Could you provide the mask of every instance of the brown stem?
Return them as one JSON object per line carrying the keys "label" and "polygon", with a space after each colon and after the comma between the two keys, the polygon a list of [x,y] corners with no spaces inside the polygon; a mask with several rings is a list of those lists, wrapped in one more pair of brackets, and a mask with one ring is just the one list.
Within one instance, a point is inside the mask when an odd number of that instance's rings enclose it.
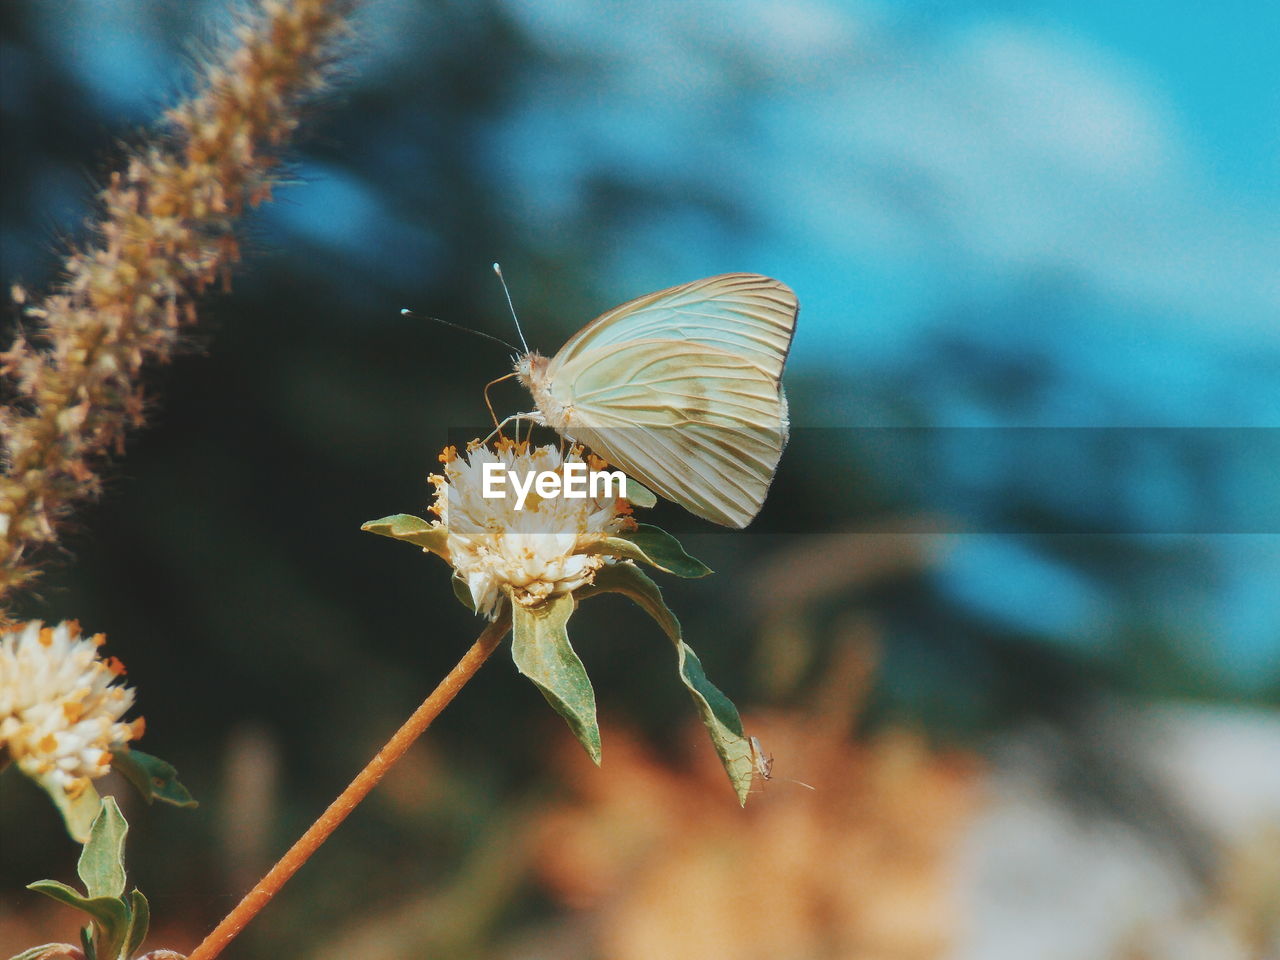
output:
{"label": "brown stem", "polygon": [[205,938],[189,956],[187,960],[213,960],[271,899],[365,797],[478,670],[510,629],[510,614],[505,612],[498,620],[488,625],[453,669],[337,798],[226,917]]}

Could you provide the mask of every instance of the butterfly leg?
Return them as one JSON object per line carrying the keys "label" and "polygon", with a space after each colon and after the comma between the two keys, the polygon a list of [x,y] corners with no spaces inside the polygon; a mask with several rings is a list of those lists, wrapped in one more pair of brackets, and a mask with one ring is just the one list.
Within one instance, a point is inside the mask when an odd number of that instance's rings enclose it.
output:
{"label": "butterfly leg", "polygon": [[531,430],[533,424],[537,422],[536,418],[536,414],[529,412],[524,412],[511,415],[507,417],[500,422],[495,418],[495,429],[479,444],[482,446],[486,445],[497,436],[501,436],[502,428],[513,421],[517,422],[516,440],[518,441],[519,437],[518,432],[518,424],[521,419],[525,418],[529,418],[531,422]]}
{"label": "butterfly leg", "polygon": [[495,425],[495,433],[500,433],[501,428],[493,406],[489,396],[489,389],[496,384],[517,376],[514,372],[498,378],[487,383],[483,389],[483,393],[484,399]]}

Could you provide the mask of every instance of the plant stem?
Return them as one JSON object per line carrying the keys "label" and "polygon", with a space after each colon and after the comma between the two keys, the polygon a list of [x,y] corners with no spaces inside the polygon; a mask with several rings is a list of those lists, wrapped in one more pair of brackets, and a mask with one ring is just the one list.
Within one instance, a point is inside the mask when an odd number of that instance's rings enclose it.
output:
{"label": "plant stem", "polygon": [[214,960],[326,840],[475,674],[510,629],[510,612],[504,612],[496,621],[488,625],[457,664],[348,786],[240,902],[190,954],[187,960]]}

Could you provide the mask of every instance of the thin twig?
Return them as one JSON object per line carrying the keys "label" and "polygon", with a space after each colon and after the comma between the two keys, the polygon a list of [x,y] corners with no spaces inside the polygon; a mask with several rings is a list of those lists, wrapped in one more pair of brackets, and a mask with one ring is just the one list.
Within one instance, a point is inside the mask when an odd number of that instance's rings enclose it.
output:
{"label": "thin twig", "polygon": [[510,629],[510,615],[509,611],[487,626],[461,660],[349,785],[241,901],[189,955],[188,960],[213,960],[243,929],[326,840],[474,675]]}

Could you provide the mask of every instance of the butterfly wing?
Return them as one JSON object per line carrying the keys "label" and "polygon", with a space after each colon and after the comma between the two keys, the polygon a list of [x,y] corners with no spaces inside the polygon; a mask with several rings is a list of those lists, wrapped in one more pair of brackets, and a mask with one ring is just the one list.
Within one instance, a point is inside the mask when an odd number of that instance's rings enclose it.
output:
{"label": "butterfly wing", "polygon": [[714,348],[748,359],[777,384],[789,351],[798,311],[796,294],[782,282],[757,274],[735,273],[711,277],[652,293],[613,308],[592,321],[566,342],[553,359],[549,372],[554,376],[557,365],[569,365],[586,353],[623,342],[648,339],[682,340]]}
{"label": "butterfly wing", "polygon": [[711,521],[741,529],[760,511],[787,437],[786,402],[776,377],[747,356],[712,346],[698,339],[626,339],[557,356],[549,369],[549,391],[565,415],[551,424],[665,497]]}

